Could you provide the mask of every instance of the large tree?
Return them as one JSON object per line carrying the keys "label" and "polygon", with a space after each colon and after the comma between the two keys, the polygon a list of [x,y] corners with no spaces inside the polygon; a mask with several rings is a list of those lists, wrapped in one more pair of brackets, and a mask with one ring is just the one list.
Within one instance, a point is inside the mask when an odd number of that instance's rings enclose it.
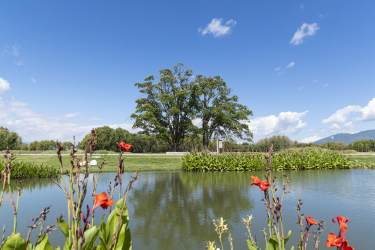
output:
{"label": "large tree", "polygon": [[201,75],[196,77],[194,88],[197,96],[195,102],[195,106],[197,110],[196,117],[201,120],[201,125],[195,129],[198,133],[203,135],[203,144],[205,149],[208,149],[209,142],[213,136],[228,137],[233,137],[244,140],[251,140],[252,136],[248,126],[248,116],[252,115],[252,111],[245,106],[238,103],[238,97],[235,95],[231,95],[232,90],[229,88],[220,76],[210,77],[205,77]]}
{"label": "large tree", "polygon": [[185,137],[192,125],[192,117],[194,113],[194,99],[193,94],[190,89],[191,85],[189,81],[193,73],[191,69],[187,68],[180,62],[173,70],[167,69],[163,69],[159,71],[160,75],[156,76],[151,75],[145,79],[145,83],[134,83],[144,95],[144,97],[136,100],[137,104],[136,111],[130,116],[136,120],[133,127],[142,128],[142,133],[149,134],[156,134],[170,145],[171,151],[178,151]]}

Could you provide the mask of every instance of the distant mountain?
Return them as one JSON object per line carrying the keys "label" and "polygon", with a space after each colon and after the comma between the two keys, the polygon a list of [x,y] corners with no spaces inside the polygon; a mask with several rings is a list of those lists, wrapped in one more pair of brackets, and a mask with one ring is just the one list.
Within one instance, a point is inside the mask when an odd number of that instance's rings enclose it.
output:
{"label": "distant mountain", "polygon": [[370,139],[375,140],[375,130],[369,130],[365,131],[362,131],[358,133],[353,134],[345,133],[341,133],[330,136],[319,140],[314,142],[314,144],[322,144],[326,142],[340,142],[340,141],[348,145],[353,142],[357,140]]}

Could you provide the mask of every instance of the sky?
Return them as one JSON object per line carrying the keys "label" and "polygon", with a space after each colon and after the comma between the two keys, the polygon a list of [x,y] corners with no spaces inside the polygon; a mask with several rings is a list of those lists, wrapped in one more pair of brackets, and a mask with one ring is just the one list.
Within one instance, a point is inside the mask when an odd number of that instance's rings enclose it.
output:
{"label": "sky", "polygon": [[40,1],[0,0],[0,125],[18,133],[26,143],[36,140],[50,140],[71,141],[74,134],[79,140],[94,127],[104,126],[121,127],[133,132],[131,114],[135,111],[136,99],[143,97],[135,85],[151,75],[157,75],[161,69],[171,68],[180,62],[193,70],[194,75],[214,76],[219,75],[239,98],[238,102],[253,110],[249,127],[254,135],[254,141],[275,135],[284,135],[301,142],[311,142],[338,133],[354,133],[365,130],[375,129],[375,33],[373,29],[375,22],[375,0],[350,1],[346,0],[302,1],[298,0],[236,1],[175,1],[144,1],[105,1],[93,0],[69,1]]}

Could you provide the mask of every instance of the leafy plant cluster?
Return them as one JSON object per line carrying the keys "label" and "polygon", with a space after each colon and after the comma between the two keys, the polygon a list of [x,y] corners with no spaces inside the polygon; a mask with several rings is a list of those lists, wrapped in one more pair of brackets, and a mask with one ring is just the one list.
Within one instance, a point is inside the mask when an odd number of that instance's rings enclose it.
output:
{"label": "leafy plant cluster", "polygon": [[[29,226],[29,231],[25,240],[17,231],[17,216],[19,200],[22,193],[20,187],[17,187],[17,197],[13,198],[11,181],[10,177],[15,170],[15,155],[11,153],[8,146],[4,157],[6,161],[4,169],[1,172],[1,177],[2,187],[0,199],[0,207],[1,207],[5,190],[7,187],[14,216],[14,223],[12,233],[6,238],[4,226],[2,240],[0,243],[0,249],[8,250],[12,249],[17,250],[54,250],[48,239],[48,234],[59,227],[66,239],[63,250],[90,250],[112,249],[131,250],[132,248],[131,233],[128,227],[129,217],[126,201],[129,191],[139,175],[132,177],[123,195],[122,190],[123,181],[122,176],[124,169],[122,155],[124,150],[128,151],[132,145],[128,145],[123,142],[117,145],[120,150],[118,161],[118,168],[114,180],[114,184],[109,183],[109,190],[100,194],[96,194],[98,179],[102,169],[105,164],[105,159],[99,167],[100,171],[98,175],[93,175],[93,189],[91,193],[92,197],[92,209],[88,204],[86,209],[82,208],[88,189],[88,179],[90,172],[90,167],[87,162],[91,161],[95,146],[95,140],[96,134],[94,128],[91,132],[91,136],[88,140],[89,145],[86,147],[84,156],[81,159],[74,155],[77,151],[75,143],[71,143],[70,160],[70,170],[64,173],[61,152],[63,148],[59,142],[56,143],[57,155],[60,165],[60,169],[59,173],[62,177],[67,174],[69,180],[67,184],[64,177],[61,185],[52,178],[53,182],[62,190],[62,194],[66,197],[68,208],[68,216],[67,221],[63,220],[63,214],[56,219],[56,223],[48,226],[44,228],[47,215],[50,211],[50,206],[44,208],[38,217],[31,219],[33,224]],[[106,223],[103,222],[104,214],[101,219],[101,223],[98,228],[94,224],[94,220],[95,210],[99,207],[105,209],[109,209],[109,215]],[[35,245],[29,241],[32,230],[39,227],[39,233]],[[111,207],[115,203],[113,199],[114,191],[117,186],[119,186],[119,198],[114,207],[113,212]],[[99,234],[99,244],[95,246]],[[60,250],[60,246],[55,249]]]}
{"label": "leafy plant cluster", "polygon": [[[217,155],[206,153],[193,153],[183,157],[182,162],[182,169],[189,171],[245,171],[262,170],[267,162],[268,160],[268,156],[260,153],[245,153],[241,154],[231,153],[226,153]],[[274,170],[282,170],[317,169],[329,169],[336,168],[343,169],[351,167],[351,162],[349,158],[340,154],[339,152],[309,148],[296,150],[285,150],[278,153],[272,153],[273,167]]]}
{"label": "leafy plant cluster", "polygon": [[[25,163],[21,161],[15,161],[11,172],[10,173],[10,177],[11,179],[22,178],[43,178],[54,177],[60,175],[59,171],[58,169],[53,167],[54,166],[47,166],[42,164],[26,163]],[[0,172],[4,171],[4,170],[6,166],[6,162],[4,161],[0,161]]]}

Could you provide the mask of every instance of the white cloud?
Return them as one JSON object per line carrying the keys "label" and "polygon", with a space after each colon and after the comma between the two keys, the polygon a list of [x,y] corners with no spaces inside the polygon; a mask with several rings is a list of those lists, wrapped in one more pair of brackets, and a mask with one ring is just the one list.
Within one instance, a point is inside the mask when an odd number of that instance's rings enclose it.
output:
{"label": "white cloud", "polygon": [[319,28],[317,23],[310,24],[304,23],[303,24],[295,33],[294,36],[291,40],[290,43],[294,45],[297,45],[303,43],[303,38],[307,36],[313,36]]}
{"label": "white cloud", "polygon": [[304,9],[304,4],[300,4],[300,9]]}
{"label": "white cloud", "polygon": [[323,17],[323,14],[320,14],[319,17]]}
{"label": "white cloud", "polygon": [[328,83],[323,86],[324,88],[328,86],[330,84]]}
{"label": "white cloud", "polygon": [[198,31],[202,33],[202,35],[210,34],[210,33],[214,35],[214,37],[218,37],[226,35],[230,33],[232,28],[236,23],[237,22],[232,19],[228,21],[224,24],[221,23],[223,23],[223,19],[222,18],[216,19],[218,18],[214,18],[207,26],[207,27],[203,29],[199,28]]}
{"label": "white cloud", "polygon": [[316,133],[314,136],[308,137],[305,138],[300,141],[302,143],[308,143],[317,141],[323,138],[318,135]]}
{"label": "white cloud", "polygon": [[303,89],[303,87],[301,87],[296,91],[299,91]]}
{"label": "white cloud", "polygon": [[20,53],[19,48],[21,47],[16,44],[12,46],[12,50],[13,50],[12,54],[16,56],[18,56]]}
{"label": "white cloud", "polygon": [[350,105],[342,109],[338,110],[332,115],[327,119],[322,120],[321,124],[334,123],[345,123],[348,116],[353,112],[359,112],[361,111],[361,107],[357,105],[353,106]]}
{"label": "white cloud", "polygon": [[94,117],[90,117],[88,120],[92,121],[99,120],[105,120],[101,117],[97,116],[92,116]]}
{"label": "white cloud", "polygon": [[358,122],[359,121],[371,121],[375,120],[375,98],[373,98],[373,99],[369,101],[368,105],[363,108],[360,110],[362,113],[362,117],[355,118],[354,121]]}
{"label": "white cloud", "polygon": [[353,122],[348,122],[344,124],[343,127],[346,132],[351,132],[355,129],[354,128]]}
{"label": "white cloud", "polygon": [[276,71],[280,71],[280,69],[282,68],[278,67],[274,70]]}
{"label": "white cloud", "polygon": [[69,119],[76,116],[80,114],[80,112],[76,112],[72,113],[68,113],[65,115],[65,119]]}
{"label": "white cloud", "polygon": [[311,82],[315,83],[318,82],[318,79],[316,79]]}
{"label": "white cloud", "polygon": [[0,77],[0,94],[1,94],[6,91],[10,89],[10,85],[8,81]]}
{"label": "white cloud", "polygon": [[300,132],[304,128],[308,125],[306,124],[308,123],[302,122],[301,118],[306,115],[307,111],[299,113],[297,112],[281,112],[278,117],[273,115],[265,117],[259,117],[254,119],[250,121],[249,125],[249,129],[256,135],[261,136],[266,136],[274,134],[296,134]]}
{"label": "white cloud", "polygon": [[335,123],[334,122],[330,128],[333,132],[335,132],[339,130],[340,130],[340,126],[337,124]]}
{"label": "white cloud", "polygon": [[[25,142],[31,142],[35,140],[48,140],[71,141],[74,134],[77,141],[81,141],[85,134],[89,133],[92,128],[100,127],[104,124],[89,124],[83,121],[69,122],[65,120],[66,116],[70,116],[76,113],[74,113],[63,115],[54,115],[34,112],[28,104],[20,101],[14,100],[14,97],[0,99],[0,125],[6,127],[11,131],[17,132]],[[132,129],[132,124],[123,124],[117,125],[108,125],[113,128],[121,127],[126,129],[133,133],[139,131],[139,129]]]}
{"label": "white cloud", "polygon": [[32,83],[36,83],[36,80],[32,77],[29,78],[34,82]]}
{"label": "white cloud", "polygon": [[315,129],[311,129],[308,131],[312,132],[316,130]]}
{"label": "white cloud", "polygon": [[14,63],[18,66],[24,65],[24,64],[23,60],[19,60],[21,61],[14,61]]}
{"label": "white cloud", "polygon": [[291,63],[290,62],[286,68],[290,68],[294,66],[295,64],[296,63],[292,62]]}

